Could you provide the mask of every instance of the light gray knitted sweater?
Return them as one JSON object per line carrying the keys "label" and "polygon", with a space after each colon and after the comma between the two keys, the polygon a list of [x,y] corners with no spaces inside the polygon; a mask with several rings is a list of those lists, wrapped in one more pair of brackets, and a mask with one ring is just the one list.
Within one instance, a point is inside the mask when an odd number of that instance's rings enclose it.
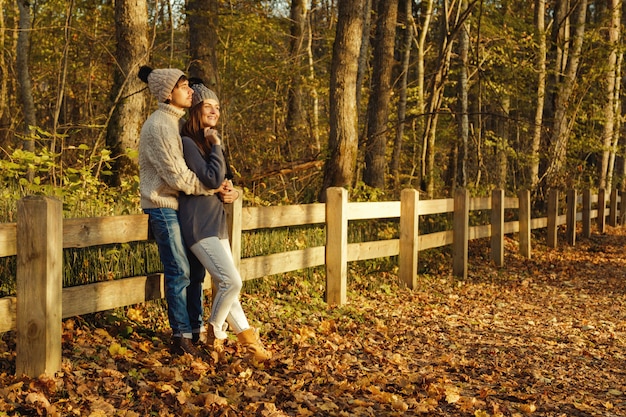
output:
{"label": "light gray knitted sweater", "polygon": [[148,117],[141,130],[139,148],[140,185],[141,205],[142,209],[157,208],[170,208],[178,210],[178,198],[179,192],[192,195],[212,195],[213,191],[205,187],[199,180],[193,171],[188,168],[184,160],[180,132],[181,123],[186,111],[164,103],[158,103],[158,109]]}

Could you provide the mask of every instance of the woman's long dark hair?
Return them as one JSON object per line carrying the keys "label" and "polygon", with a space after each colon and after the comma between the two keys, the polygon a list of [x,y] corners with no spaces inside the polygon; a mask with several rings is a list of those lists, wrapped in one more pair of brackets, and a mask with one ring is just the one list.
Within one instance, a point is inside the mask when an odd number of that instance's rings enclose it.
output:
{"label": "woman's long dark hair", "polygon": [[211,145],[204,136],[204,129],[201,122],[201,114],[203,105],[203,101],[190,108],[188,119],[183,126],[180,135],[190,137],[195,142],[203,156],[210,154],[211,150]]}
{"label": "woman's long dark hair", "polygon": [[[193,106],[189,111],[189,115],[188,119],[183,126],[181,130],[181,136],[186,136],[190,138],[195,142],[204,158],[206,159],[211,152],[212,146],[204,136],[204,129],[201,122],[201,114],[203,105],[203,101]],[[230,165],[228,156],[226,151],[222,149],[224,158],[226,163],[226,178],[232,180],[234,176]]]}

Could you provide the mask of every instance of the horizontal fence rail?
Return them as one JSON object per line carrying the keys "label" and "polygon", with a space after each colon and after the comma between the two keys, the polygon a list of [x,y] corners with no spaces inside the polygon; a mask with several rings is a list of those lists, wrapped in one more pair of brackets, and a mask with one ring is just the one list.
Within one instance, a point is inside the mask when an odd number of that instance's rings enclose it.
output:
{"label": "horizontal fence rail", "polygon": [[[505,197],[503,190],[493,190],[491,197],[470,198],[468,190],[458,189],[452,199],[419,200],[419,193],[412,189],[402,190],[401,201],[381,202],[348,202],[348,191],[342,188],[330,188],[327,192],[327,202],[294,206],[242,207],[241,199],[228,206],[230,239],[234,258],[243,279],[248,280],[320,266],[326,267],[326,302],[335,305],[346,304],[347,262],[398,256],[400,280],[410,288],[417,286],[418,251],[451,245],[453,254],[453,274],[466,278],[468,266],[467,252],[469,239],[490,238],[492,259],[498,266],[504,263],[504,235],[518,233],[520,255],[531,257],[531,230],[545,228],[547,246],[556,247],[558,226],[566,225],[566,244],[575,244],[577,222],[582,222],[582,234],[587,237],[591,235],[592,220],[596,219],[598,233],[604,233],[606,222],[614,227],[624,215],[624,207],[618,212],[620,196],[616,189],[607,195],[603,189],[593,196],[590,190],[584,190],[580,196],[574,189],[564,195],[565,207],[558,207],[562,196],[556,189],[549,192],[545,217],[531,218],[530,192],[522,190],[517,197]],[[71,219],[62,219],[62,205],[54,198],[36,196],[19,200],[17,223],[0,224],[0,257],[17,256],[16,296],[0,298],[0,332],[17,330],[16,373],[33,376],[56,373],[60,368],[61,319],[165,298],[163,276],[159,273],[62,288],[63,249],[88,247],[150,240],[147,214]],[[266,255],[241,258],[242,232],[305,225],[325,227],[326,245]],[[348,243],[349,222],[372,219],[399,219],[399,238],[355,243]],[[452,215],[453,229],[423,234],[418,233],[420,220],[431,215]],[[469,226],[469,214],[473,211],[490,211],[489,224]],[[505,221],[507,212],[516,211],[518,220]],[[210,288],[211,280],[207,274],[204,288]]]}

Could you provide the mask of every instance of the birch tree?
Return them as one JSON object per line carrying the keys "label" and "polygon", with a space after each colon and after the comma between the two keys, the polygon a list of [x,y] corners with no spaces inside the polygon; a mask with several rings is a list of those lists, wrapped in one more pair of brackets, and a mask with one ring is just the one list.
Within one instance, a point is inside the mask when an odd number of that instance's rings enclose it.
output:
{"label": "birch tree", "polygon": [[536,40],[538,47],[536,59],[537,83],[536,91],[534,123],[533,124],[530,154],[530,184],[532,189],[536,188],[539,182],[539,169],[540,157],[539,153],[541,144],[544,106],[545,101],[547,68],[546,67],[546,55],[547,51],[545,22],[546,4],[546,0],[535,0],[535,14]]}
{"label": "birch tree", "polygon": [[609,51],[607,59],[605,78],[605,94],[606,103],[603,108],[604,116],[604,123],[602,139],[603,148],[599,175],[598,178],[598,187],[610,189],[611,185],[615,149],[617,148],[616,137],[614,134],[616,117],[618,108],[620,84],[617,74],[618,66],[618,52],[621,23],[621,0],[607,0],[610,19],[609,20],[607,39],[607,47]]}
{"label": "birch tree", "polygon": [[[563,76],[557,80],[554,102],[554,117],[552,125],[552,141],[553,145],[550,151],[550,159],[546,173],[547,187],[563,187],[564,183],[564,173],[569,137],[571,129],[570,120],[570,103],[576,82],[577,73],[581,57],[585,27],[587,4],[587,0],[578,0],[573,7],[573,23],[571,39],[560,53],[563,57],[564,71]],[[560,65],[561,60],[557,60],[555,65]],[[560,16],[564,18],[565,14]]]}

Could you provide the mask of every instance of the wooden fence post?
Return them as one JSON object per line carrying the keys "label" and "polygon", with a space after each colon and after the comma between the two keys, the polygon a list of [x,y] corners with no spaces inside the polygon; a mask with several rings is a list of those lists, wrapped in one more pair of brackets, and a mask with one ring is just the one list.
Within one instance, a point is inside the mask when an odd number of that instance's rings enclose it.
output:
{"label": "wooden fence post", "polygon": [[[240,197],[231,204],[226,204],[225,206],[228,216],[227,215],[228,223],[228,229],[231,249],[235,266],[239,269],[241,261],[242,235],[242,204],[243,198]],[[242,196],[243,190],[238,190],[241,197]],[[241,278],[245,281],[245,276]]]}
{"label": "wooden fence post", "polygon": [[504,262],[504,190],[492,190],[491,221],[491,257],[497,266],[502,266]]}
{"label": "wooden fence post", "polygon": [[17,242],[16,297],[16,375],[26,375],[30,377],[37,377],[43,374],[53,376],[61,369],[62,337],[62,296],[63,228],[62,203],[58,199],[40,196],[22,198],[17,205],[17,223],[16,238]]}
{"label": "wooden fence post", "polygon": [[347,252],[348,242],[347,235],[348,227],[347,210],[348,198],[347,191],[341,187],[331,187],[326,190],[326,246],[325,250],[326,258],[326,303],[333,305],[342,305],[346,303],[347,285]]}
{"label": "wooden fence post", "polygon": [[591,191],[592,190],[588,189],[583,190],[582,209],[582,233],[583,237],[588,238],[591,236]]}
{"label": "wooden fence post", "polygon": [[468,247],[469,229],[469,194],[466,189],[460,188],[455,191],[454,202],[453,237],[453,275],[466,279],[467,277]]}
{"label": "wooden fence post", "polygon": [[419,250],[419,230],[418,232],[419,220],[418,206],[419,200],[419,192],[414,189],[404,189],[401,193],[400,239],[399,256],[399,275],[400,279],[408,288],[412,289],[416,288],[417,284],[418,252]]}
{"label": "wooden fence post", "polygon": [[519,249],[520,255],[531,259],[531,209],[530,190],[523,190],[519,192]]}
{"label": "wooden fence post", "polygon": [[598,213],[597,217],[598,231],[601,235],[605,233],[606,225],[606,193],[605,189],[600,189],[598,192],[598,198],[597,209]]}
{"label": "wooden fence post", "polygon": [[577,192],[574,188],[567,191],[566,205],[567,203],[566,220],[566,231],[567,243],[572,246],[574,246],[576,241],[576,233],[577,199]]}
{"label": "wooden fence post", "polygon": [[610,226],[615,227],[617,226],[617,220],[618,192],[616,188],[611,191],[610,198],[609,218],[608,222]]}
{"label": "wooden fence post", "polygon": [[547,246],[551,248],[556,248],[557,246],[558,216],[559,218],[558,207],[559,191],[556,189],[550,189],[548,196],[547,221]]}
{"label": "wooden fence post", "polygon": [[619,191],[619,216],[617,220],[618,225],[619,224],[624,225],[624,219],[626,216],[626,199],[624,199],[624,189],[623,189]]}

